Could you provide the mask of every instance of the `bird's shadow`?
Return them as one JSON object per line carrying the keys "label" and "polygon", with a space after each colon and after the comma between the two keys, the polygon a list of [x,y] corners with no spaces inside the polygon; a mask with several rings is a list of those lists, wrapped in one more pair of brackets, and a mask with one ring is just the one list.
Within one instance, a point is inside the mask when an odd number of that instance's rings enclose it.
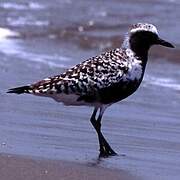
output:
{"label": "bird's shadow", "polygon": [[107,159],[109,159],[121,156],[121,157],[125,157],[127,155],[123,154],[116,154],[115,156],[101,157],[99,156],[91,161],[92,162],[87,162],[87,165],[91,167],[96,167],[100,165],[102,163]]}
{"label": "bird's shadow", "polygon": [[90,162],[87,162],[87,165],[91,167],[96,167],[100,165],[104,160],[106,158],[99,157],[98,155],[98,157],[94,159]]}

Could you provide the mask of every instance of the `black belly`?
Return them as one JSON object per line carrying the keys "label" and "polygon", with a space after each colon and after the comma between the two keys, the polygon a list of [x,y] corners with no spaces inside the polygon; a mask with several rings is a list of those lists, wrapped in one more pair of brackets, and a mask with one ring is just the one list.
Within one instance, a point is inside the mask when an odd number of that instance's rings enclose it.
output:
{"label": "black belly", "polygon": [[140,82],[138,81],[131,81],[129,82],[123,82],[115,84],[112,85],[112,86],[99,90],[99,99],[101,103],[105,104],[109,104],[114,103],[126,98],[127,97],[136,91],[140,84]]}
{"label": "black belly", "polygon": [[86,95],[83,95],[78,98],[77,101],[81,101],[82,100],[88,103],[96,103],[96,102],[104,104],[109,104],[117,102],[127,97],[136,91],[139,86],[141,81],[130,81],[128,82],[124,82],[116,83],[112,85],[109,87],[96,90],[94,93]]}

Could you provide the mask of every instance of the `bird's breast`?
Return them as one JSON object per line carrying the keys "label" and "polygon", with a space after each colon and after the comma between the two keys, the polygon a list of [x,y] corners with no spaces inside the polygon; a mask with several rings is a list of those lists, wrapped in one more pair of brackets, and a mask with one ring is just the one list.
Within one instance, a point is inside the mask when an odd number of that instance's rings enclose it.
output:
{"label": "bird's breast", "polygon": [[141,64],[136,61],[133,62],[128,65],[128,70],[126,74],[124,74],[123,79],[125,81],[137,81],[141,79],[143,75],[143,68]]}
{"label": "bird's breast", "polygon": [[101,103],[106,104],[111,104],[122,100],[129,96],[135,92],[139,86],[141,82],[141,78],[140,80],[135,79],[133,80],[125,81],[121,81],[118,83],[113,84],[109,87],[99,90],[99,94]]}

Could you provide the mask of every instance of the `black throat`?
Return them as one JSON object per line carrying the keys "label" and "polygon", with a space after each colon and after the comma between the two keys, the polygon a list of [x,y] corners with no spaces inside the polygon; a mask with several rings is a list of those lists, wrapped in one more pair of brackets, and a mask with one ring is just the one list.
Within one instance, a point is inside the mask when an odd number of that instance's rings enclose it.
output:
{"label": "black throat", "polygon": [[146,64],[147,63],[148,57],[148,52],[150,48],[154,43],[157,37],[157,35],[151,32],[144,31],[140,31],[138,32],[137,32],[131,35],[129,41],[130,47],[131,49],[135,54],[138,58],[142,60],[142,64],[144,65],[144,69]]}

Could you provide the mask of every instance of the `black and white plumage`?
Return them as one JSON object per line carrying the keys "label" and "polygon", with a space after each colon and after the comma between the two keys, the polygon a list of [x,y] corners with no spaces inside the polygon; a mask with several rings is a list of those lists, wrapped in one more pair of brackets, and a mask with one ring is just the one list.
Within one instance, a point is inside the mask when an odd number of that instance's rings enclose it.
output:
{"label": "black and white plumage", "polygon": [[[20,94],[25,93],[54,98],[53,99],[66,105],[82,105],[93,106],[94,110],[90,120],[98,135],[100,150],[100,156],[107,156],[116,154],[107,142],[101,131],[101,119],[106,108],[112,104],[127,97],[136,91],[142,81],[148,57],[148,51],[151,46],[157,44],[173,48],[173,45],[159,38],[157,29],[154,25],[145,23],[137,23],[131,27],[127,35],[126,36],[121,48],[117,48],[108,52],[102,53],[101,55],[93,57],[69,69],[65,72],[56,76],[47,78],[34,84],[26,86],[11,89],[7,92]],[[96,114],[99,109],[99,114],[96,119]]]}

